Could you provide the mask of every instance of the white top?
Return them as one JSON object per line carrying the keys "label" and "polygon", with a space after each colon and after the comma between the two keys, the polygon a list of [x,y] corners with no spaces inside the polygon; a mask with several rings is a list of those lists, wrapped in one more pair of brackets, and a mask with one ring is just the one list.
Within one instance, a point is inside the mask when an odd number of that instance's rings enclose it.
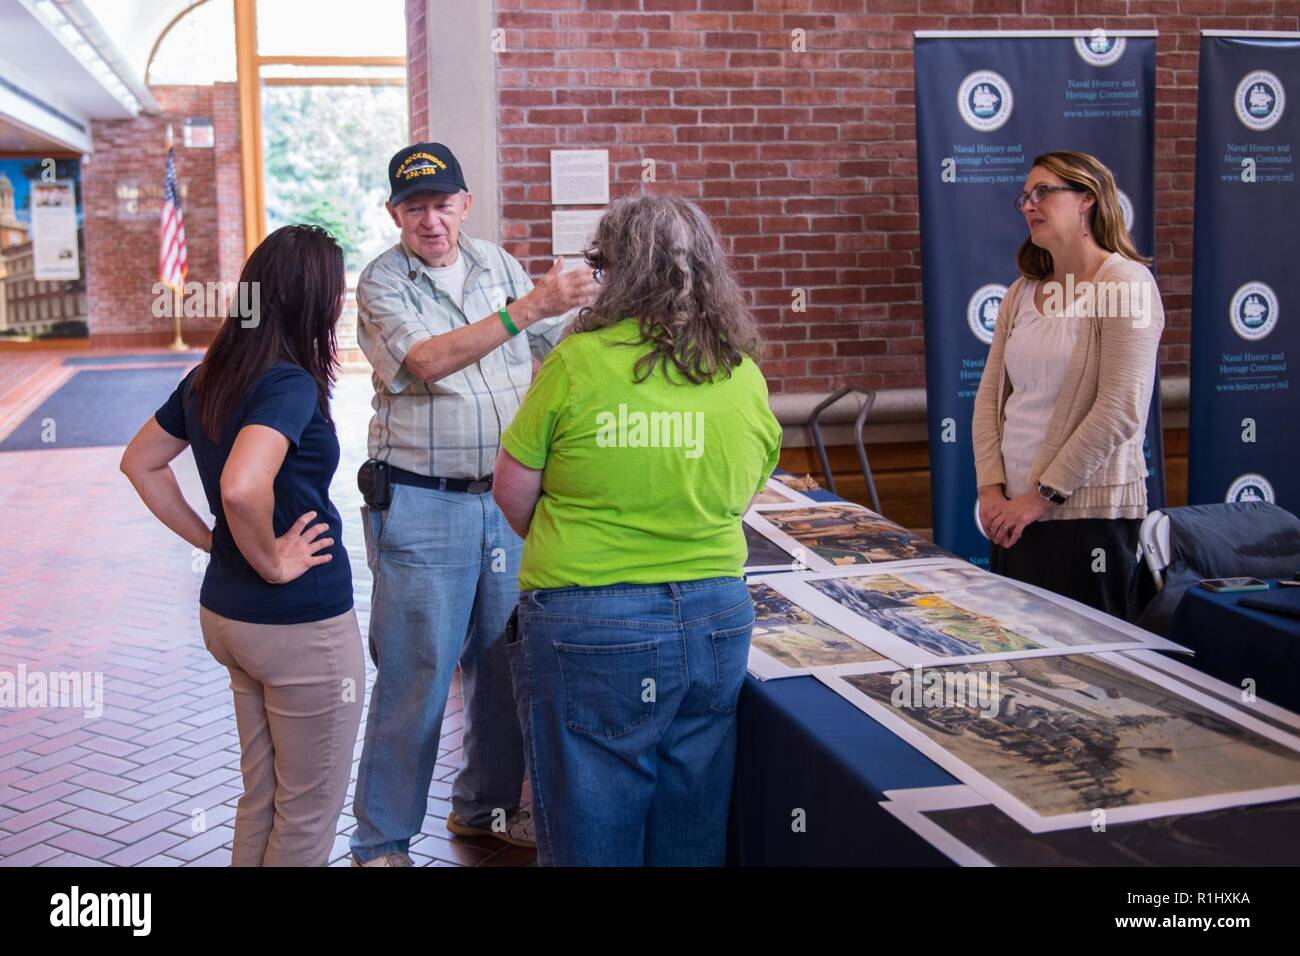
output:
{"label": "white top", "polygon": [[1045,438],[1081,325],[1079,318],[1059,316],[1047,318],[1036,307],[1035,298],[1040,282],[1026,282],[1005,347],[1004,364],[1013,389],[1004,406],[1005,421],[1001,448],[1008,496],[1013,498],[1031,491],[1028,479],[1034,459]]}
{"label": "white top", "polygon": [[428,273],[433,279],[438,289],[448,295],[458,308],[463,308],[463,294],[468,272],[468,267],[465,256],[460,255],[458,250],[456,261],[450,266],[438,268],[428,268]]}

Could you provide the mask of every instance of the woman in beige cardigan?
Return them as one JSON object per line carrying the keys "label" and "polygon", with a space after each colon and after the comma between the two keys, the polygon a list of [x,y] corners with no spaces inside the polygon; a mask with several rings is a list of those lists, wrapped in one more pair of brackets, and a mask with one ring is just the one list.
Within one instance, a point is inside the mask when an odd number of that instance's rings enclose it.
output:
{"label": "woman in beige cardigan", "polygon": [[981,525],[991,541],[990,562],[992,571],[1049,589],[1118,616],[1125,616],[1127,583],[1135,563],[1139,526],[1146,513],[1144,438],[1164,313],[1154,279],[1125,226],[1113,174],[1095,156],[1060,150],[1036,158],[1016,203],[1030,232],[1018,255],[1019,276],[1003,299],[974,407],[973,430]]}

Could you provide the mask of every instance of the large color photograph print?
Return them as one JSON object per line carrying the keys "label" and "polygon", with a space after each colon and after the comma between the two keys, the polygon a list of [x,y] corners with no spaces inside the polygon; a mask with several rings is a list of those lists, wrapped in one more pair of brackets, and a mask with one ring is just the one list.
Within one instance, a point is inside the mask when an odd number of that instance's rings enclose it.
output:
{"label": "large color photograph print", "polygon": [[1181,650],[1163,638],[1065,598],[991,573],[961,562],[930,560],[852,571],[845,569],[821,573],[800,573],[775,582],[775,586],[805,608],[899,663],[910,665],[939,664],[960,657],[970,661],[1073,652],[1087,648],[1114,650],[1145,647]]}
{"label": "large color photograph print", "polygon": [[811,668],[847,664],[861,664],[885,661],[881,655],[821,620],[760,580],[748,583],[755,608],[755,621],[751,638],[750,671],[762,679],[807,674]]}
{"label": "large color photograph print", "polygon": [[950,553],[888,519],[861,506],[845,502],[822,504],[804,507],[765,508],[758,514],[751,513],[746,519],[787,550],[800,555],[809,569],[824,570],[839,566],[862,565],[891,561],[938,557],[952,557]]}
{"label": "large color photograph print", "polygon": [[1100,809],[1111,823],[1300,797],[1300,741],[1190,688],[1167,686],[1158,673],[1111,654],[1048,656],[986,663],[950,665],[939,670],[997,679],[995,713],[974,702],[934,707],[904,698],[894,704],[899,674],[868,673],[818,677],[1034,832],[1091,825]]}
{"label": "large color photograph print", "polygon": [[[810,581],[809,585],[828,598],[894,635],[936,655],[948,657],[982,653],[998,653],[1038,649],[1043,645],[1018,632],[1014,625],[994,614],[977,611],[954,603],[956,599],[933,591],[914,573],[909,576],[882,574],[869,577],[835,578]],[[997,587],[996,582],[988,582],[988,586]]]}

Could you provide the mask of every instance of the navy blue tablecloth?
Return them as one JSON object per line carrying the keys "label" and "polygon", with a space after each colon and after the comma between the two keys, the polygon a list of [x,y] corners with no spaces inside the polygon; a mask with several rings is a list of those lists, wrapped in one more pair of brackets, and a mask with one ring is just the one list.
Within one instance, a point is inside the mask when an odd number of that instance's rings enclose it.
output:
{"label": "navy blue tablecloth", "polygon": [[786,678],[764,682],[748,677],[738,704],[737,770],[729,826],[728,863],[736,866],[922,866],[951,865],[950,861],[878,805],[885,790],[948,785],[960,782],[863,712],[812,677]]}
{"label": "navy blue tablecloth", "polygon": [[[960,782],[893,733],[811,676],[762,681],[748,676],[738,703],[737,767],[728,835],[728,864],[746,866],[951,866],[951,862],[878,805],[885,790],[950,785]],[[838,501],[838,497],[824,491],[806,493],[817,500]]]}
{"label": "navy blue tablecloth", "polygon": [[1188,662],[1185,655],[1175,657],[1237,688],[1247,678],[1255,680],[1255,693],[1260,698],[1294,711],[1300,711],[1300,619],[1241,606],[1238,600],[1262,597],[1282,597],[1291,602],[1300,604],[1300,589],[1281,588],[1274,580],[1269,591],[1214,593],[1195,585],[1188,588],[1177,606],[1167,638],[1196,652],[1195,657]]}

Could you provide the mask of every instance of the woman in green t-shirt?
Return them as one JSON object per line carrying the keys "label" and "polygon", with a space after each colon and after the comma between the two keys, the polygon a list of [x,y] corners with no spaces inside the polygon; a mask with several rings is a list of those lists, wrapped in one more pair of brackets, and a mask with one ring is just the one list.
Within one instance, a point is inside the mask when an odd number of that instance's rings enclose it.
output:
{"label": "woman in green t-shirt", "polygon": [[588,260],[602,283],[600,295],[546,360],[503,439],[495,470],[494,496],[512,526],[525,540],[520,576],[521,598],[508,643],[529,758],[540,863],[547,865],[721,865],[726,821],[735,755],[735,707],[746,669],[753,610],[741,573],[746,549],[740,518],[777,465],[782,431],[768,407],[766,384],[756,362],[761,342],[713,227],[700,209],[684,199],[650,196],[616,202],[601,220]]}

